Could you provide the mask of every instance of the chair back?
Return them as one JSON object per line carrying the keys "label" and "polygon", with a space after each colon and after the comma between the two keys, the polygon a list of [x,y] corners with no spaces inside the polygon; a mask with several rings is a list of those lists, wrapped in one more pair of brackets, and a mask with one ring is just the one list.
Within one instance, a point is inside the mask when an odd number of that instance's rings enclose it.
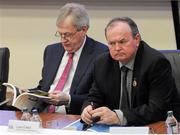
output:
{"label": "chair back", "polygon": [[9,67],[9,62],[10,52],[8,48],[6,47],[2,47],[4,48],[0,48],[0,102],[4,101],[6,97],[6,87],[1,84],[8,81]]}
{"label": "chair back", "polygon": [[163,50],[161,51],[164,55],[169,61],[171,65],[172,69],[172,74],[175,80],[175,82],[177,89],[178,95],[177,100],[176,100],[175,96],[173,99],[175,101],[172,101],[171,108],[171,110],[173,110],[175,116],[178,120],[179,122],[180,120],[180,50]]}
{"label": "chair back", "polygon": [[164,50],[162,51],[161,51],[164,55],[169,61],[171,65],[172,69],[172,73],[174,78],[175,78],[175,81],[179,96],[180,96],[180,50]]}

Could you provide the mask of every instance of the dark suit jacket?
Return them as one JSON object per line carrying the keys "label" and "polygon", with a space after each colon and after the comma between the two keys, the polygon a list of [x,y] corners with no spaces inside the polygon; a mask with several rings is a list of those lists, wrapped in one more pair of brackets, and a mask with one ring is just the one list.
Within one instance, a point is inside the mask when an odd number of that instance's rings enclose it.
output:
{"label": "dark suit jacket", "polygon": [[[88,37],[87,38],[78,63],[77,68],[75,72],[70,90],[71,100],[70,106],[67,110],[68,112],[66,113],[75,114],[80,114],[80,111],[84,100],[87,99],[87,96],[92,84],[92,78],[93,64],[96,57],[100,54],[108,50],[107,46]],[[60,63],[62,59],[63,55],[65,51],[63,47],[60,43],[58,43],[47,46],[44,53],[44,63],[42,73],[42,78],[39,83],[39,84],[36,89],[44,90],[45,91],[49,91],[50,87],[53,82],[57,72]]]}
{"label": "dark suit jacket", "polygon": [[[132,81],[137,83],[135,87],[132,82],[132,92],[131,96],[132,100],[132,109],[123,109],[122,111],[127,120],[127,125],[142,125],[161,120],[164,120],[166,117],[166,112],[168,111],[173,94],[175,99],[176,95],[175,96],[176,91],[174,80],[171,74],[171,67],[169,62],[162,54],[155,50],[149,47],[145,42],[141,41],[140,45],[135,58],[134,68],[133,75],[133,79]],[[120,78],[121,74],[119,64],[119,62],[115,61],[111,58],[108,52],[98,58],[95,63],[94,74],[94,82],[88,97],[88,101],[93,101],[96,106],[98,107],[102,106],[106,106],[112,110],[115,109],[119,109],[120,88],[121,82]],[[87,106],[88,102],[87,101],[83,107]]]}

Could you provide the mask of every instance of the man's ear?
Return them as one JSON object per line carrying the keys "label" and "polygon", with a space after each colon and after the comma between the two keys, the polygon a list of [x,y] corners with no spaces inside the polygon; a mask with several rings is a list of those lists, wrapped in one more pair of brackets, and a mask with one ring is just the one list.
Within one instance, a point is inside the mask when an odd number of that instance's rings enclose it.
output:
{"label": "man's ear", "polygon": [[137,48],[138,47],[141,40],[140,34],[136,34],[135,38],[136,44]]}
{"label": "man's ear", "polygon": [[86,34],[88,30],[88,26],[82,26],[82,32],[83,30]]}

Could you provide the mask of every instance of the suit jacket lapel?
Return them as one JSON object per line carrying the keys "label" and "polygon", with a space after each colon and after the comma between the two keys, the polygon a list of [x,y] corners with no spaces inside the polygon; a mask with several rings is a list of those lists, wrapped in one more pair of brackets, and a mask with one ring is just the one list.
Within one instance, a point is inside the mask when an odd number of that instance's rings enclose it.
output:
{"label": "suit jacket lapel", "polygon": [[132,96],[131,104],[133,105],[136,94],[138,89],[139,89],[140,81],[140,74],[142,62],[143,49],[143,45],[140,43],[138,50],[136,54],[136,56],[134,64],[134,68],[133,71],[134,69],[133,73],[132,84],[132,94],[131,98]]}
{"label": "suit jacket lapel", "polygon": [[115,106],[118,110],[120,103],[120,97],[121,91],[120,93],[121,89],[121,73],[119,65],[119,62],[115,61],[113,63],[114,68],[113,66],[112,76],[111,80],[108,81],[112,81],[113,84],[111,84],[113,86],[111,86],[110,87],[114,86],[112,87],[114,88],[113,92],[113,95],[117,95],[118,96],[114,96]]}
{"label": "suit jacket lapel", "polygon": [[53,82],[59,67],[59,65],[62,59],[64,52],[65,52],[62,46],[60,44],[57,49],[57,51],[56,49],[53,53],[55,54],[48,54],[51,55],[52,58],[50,62],[49,60],[48,66],[49,64],[50,66],[48,70],[48,72],[47,75],[48,73],[47,78],[48,76],[47,80],[49,80],[47,83],[49,87]]}
{"label": "suit jacket lapel", "polygon": [[76,89],[83,76],[87,70],[87,69],[90,65],[93,57],[94,46],[93,48],[93,41],[91,40],[87,37],[83,50],[82,50],[80,58],[78,63],[77,68],[75,72],[75,73],[71,87],[70,92],[71,93],[75,92]]}

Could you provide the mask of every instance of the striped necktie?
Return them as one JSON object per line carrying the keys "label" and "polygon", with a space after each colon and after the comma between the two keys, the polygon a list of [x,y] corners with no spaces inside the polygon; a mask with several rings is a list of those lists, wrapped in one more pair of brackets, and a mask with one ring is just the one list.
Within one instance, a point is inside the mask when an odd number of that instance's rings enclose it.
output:
{"label": "striped necktie", "polygon": [[[72,66],[73,61],[73,57],[74,53],[69,53],[68,56],[68,58],[69,56],[68,61],[66,65],[60,78],[57,85],[56,84],[55,91],[62,91],[68,78],[70,71],[70,70]],[[54,113],[55,111],[55,106],[54,105],[50,105],[48,108],[48,112],[50,113]]]}

